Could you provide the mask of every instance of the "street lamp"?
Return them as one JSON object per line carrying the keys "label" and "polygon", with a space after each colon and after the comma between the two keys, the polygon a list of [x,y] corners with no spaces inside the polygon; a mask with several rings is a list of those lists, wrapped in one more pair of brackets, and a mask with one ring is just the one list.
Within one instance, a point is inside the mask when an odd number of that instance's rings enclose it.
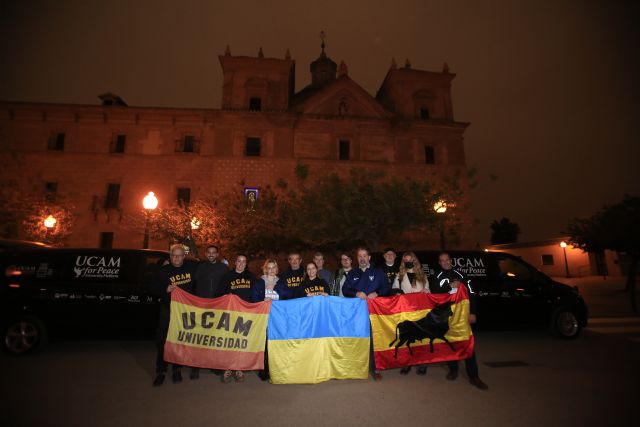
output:
{"label": "street lamp", "polygon": [[191,229],[193,230],[197,230],[200,226],[201,223],[199,219],[195,216],[191,218]]}
{"label": "street lamp", "polygon": [[51,215],[48,216],[48,217],[44,219],[44,226],[49,230],[53,228],[57,222],[57,220]]}
{"label": "street lamp", "polygon": [[193,251],[193,255],[197,257],[197,247],[194,242],[193,235],[193,230],[198,230],[201,224],[200,220],[196,216],[192,216],[190,222],[190,228],[186,237],[186,241],[188,248],[188,253]]}
{"label": "street lamp", "polygon": [[567,258],[566,251],[567,243],[564,241],[563,240],[560,244],[563,250],[564,256],[565,265],[566,275],[567,278],[571,277],[569,273],[568,263]]}
{"label": "street lamp", "polygon": [[48,215],[48,217],[44,219],[43,223],[46,229],[45,234],[45,241],[48,241],[49,235],[51,231],[55,226],[57,222],[57,221],[52,215]]}
{"label": "street lamp", "polygon": [[435,202],[433,208],[436,213],[445,213],[447,209],[447,205],[445,201],[440,200],[440,201]]}
{"label": "street lamp", "polygon": [[[438,214],[444,214],[447,209],[447,204],[444,200],[440,200],[435,202],[433,206],[434,211]],[[444,224],[444,216],[440,220],[440,242],[441,250],[445,251],[445,247]]]}
{"label": "street lamp", "polygon": [[153,192],[149,192],[143,199],[142,203],[145,210],[145,227],[143,243],[143,249],[148,249],[149,243],[149,218],[150,212],[156,208],[158,204],[158,200],[155,196]]}

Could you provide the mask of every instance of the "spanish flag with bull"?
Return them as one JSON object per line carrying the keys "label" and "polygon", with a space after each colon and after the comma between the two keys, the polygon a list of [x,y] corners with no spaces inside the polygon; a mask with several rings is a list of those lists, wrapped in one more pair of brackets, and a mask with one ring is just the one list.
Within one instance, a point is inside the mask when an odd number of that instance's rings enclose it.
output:
{"label": "spanish flag with bull", "polygon": [[466,287],[461,286],[455,294],[444,294],[415,293],[368,300],[368,305],[372,334],[375,361],[377,369],[389,369],[422,364],[467,359],[473,354],[474,338],[468,321],[469,313],[469,296]]}

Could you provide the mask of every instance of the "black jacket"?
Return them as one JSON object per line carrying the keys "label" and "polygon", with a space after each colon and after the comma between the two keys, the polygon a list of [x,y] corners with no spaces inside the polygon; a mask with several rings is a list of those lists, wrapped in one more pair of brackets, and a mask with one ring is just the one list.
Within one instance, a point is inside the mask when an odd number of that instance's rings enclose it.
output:
{"label": "black jacket", "polygon": [[176,267],[170,264],[162,266],[157,273],[155,278],[151,283],[150,288],[151,292],[161,298],[161,307],[165,309],[169,309],[171,298],[171,294],[167,292],[167,287],[172,284],[177,284],[179,288],[190,293],[194,293],[195,277],[195,272],[197,264],[186,260],[180,267]]}
{"label": "black jacket", "polygon": [[296,270],[288,269],[285,273],[280,276],[278,281],[275,287],[276,292],[278,293],[281,300],[284,300],[293,298],[294,289],[299,287],[304,277],[304,271],[302,267]]}
{"label": "black jacket", "polygon": [[399,272],[399,264],[395,262],[392,266],[388,266],[384,261],[381,268],[385,273],[390,284],[393,284]]}
{"label": "black jacket", "polygon": [[323,293],[329,293],[329,287],[323,279],[317,277],[312,280],[306,279],[302,281],[299,287],[294,288],[293,293],[293,298],[298,298],[305,297],[311,295],[320,295]]}
{"label": "black jacket", "polygon": [[440,270],[434,277],[433,284],[430,282],[429,288],[431,293],[437,294],[448,293],[452,290],[451,283],[457,280],[464,284],[466,286],[469,296],[470,314],[476,314],[476,308],[475,293],[472,287],[471,282],[465,275],[454,269],[448,270]]}
{"label": "black jacket", "polygon": [[255,295],[254,288],[256,287],[258,280],[251,272],[246,269],[243,272],[239,273],[234,269],[227,272],[222,279],[221,287],[222,295],[229,293],[236,295],[247,302],[259,302],[257,301],[253,301],[253,296]]}
{"label": "black jacket", "polygon": [[223,295],[221,287],[223,276],[229,271],[227,266],[222,262],[218,261],[214,263],[207,261],[198,264],[196,272],[196,285],[195,294],[200,297],[207,298],[214,298]]}

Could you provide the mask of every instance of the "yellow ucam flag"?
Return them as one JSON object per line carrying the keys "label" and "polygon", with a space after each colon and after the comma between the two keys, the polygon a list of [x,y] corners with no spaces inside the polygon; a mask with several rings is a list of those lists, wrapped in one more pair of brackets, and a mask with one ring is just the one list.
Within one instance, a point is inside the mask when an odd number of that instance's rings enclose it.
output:
{"label": "yellow ucam flag", "polygon": [[333,379],[367,379],[368,375],[370,343],[370,330],[369,315],[366,302],[358,298],[344,298],[329,296],[315,296],[311,297],[272,302],[268,328],[268,356],[271,382],[275,384],[317,383]]}
{"label": "yellow ucam flag", "polygon": [[227,370],[255,370],[264,368],[264,355],[266,332],[270,302],[249,303],[234,295],[230,294],[214,299],[199,298],[180,289],[175,289],[172,293],[170,324],[165,345],[164,357],[167,362],[194,367]]}

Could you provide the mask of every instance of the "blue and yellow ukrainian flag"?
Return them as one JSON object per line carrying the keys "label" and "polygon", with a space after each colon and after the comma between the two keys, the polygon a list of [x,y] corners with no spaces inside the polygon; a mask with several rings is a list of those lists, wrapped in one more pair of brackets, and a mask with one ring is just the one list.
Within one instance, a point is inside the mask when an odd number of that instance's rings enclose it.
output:
{"label": "blue and yellow ukrainian flag", "polygon": [[291,300],[272,302],[268,323],[268,357],[271,382],[277,384],[308,383],[317,383],[333,379],[367,379],[368,374],[370,343],[370,328],[369,315],[366,301],[358,298],[348,298],[316,296]]}

